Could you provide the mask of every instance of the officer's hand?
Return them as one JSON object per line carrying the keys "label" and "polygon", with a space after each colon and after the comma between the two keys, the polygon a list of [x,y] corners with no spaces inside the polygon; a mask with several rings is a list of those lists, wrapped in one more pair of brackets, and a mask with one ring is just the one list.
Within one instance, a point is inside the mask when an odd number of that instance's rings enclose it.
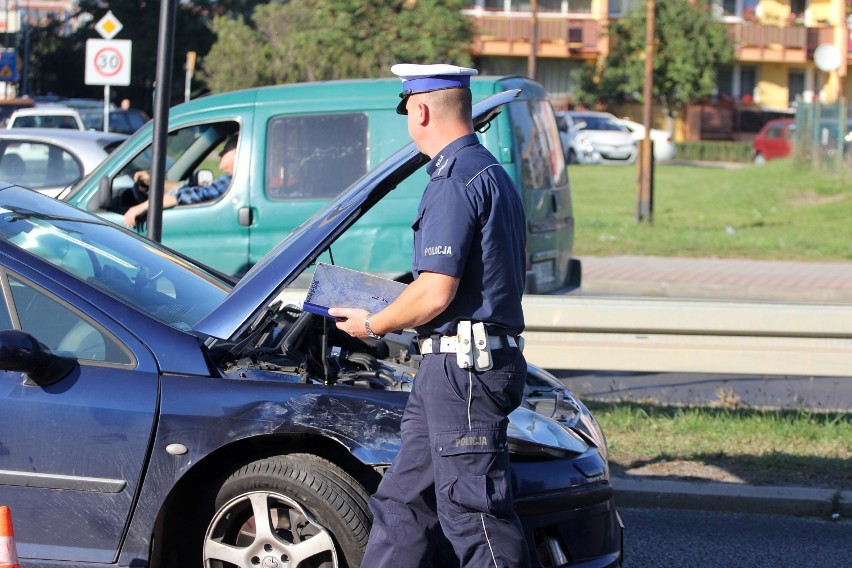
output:
{"label": "officer's hand", "polygon": [[343,308],[335,307],[329,309],[329,314],[337,319],[337,328],[353,337],[364,339],[368,337],[364,323],[369,313],[367,310],[355,308]]}

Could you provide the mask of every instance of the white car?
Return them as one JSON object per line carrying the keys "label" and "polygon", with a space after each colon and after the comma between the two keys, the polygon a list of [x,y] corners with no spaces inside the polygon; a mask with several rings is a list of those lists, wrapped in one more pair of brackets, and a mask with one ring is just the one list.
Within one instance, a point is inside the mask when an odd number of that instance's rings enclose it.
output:
{"label": "white car", "polygon": [[556,114],[566,162],[570,164],[633,164],[638,156],[638,145],[628,130],[617,123],[617,118],[611,113],[587,111],[564,111]]}
{"label": "white car", "polygon": [[86,130],[86,127],[79,113],[73,108],[57,105],[44,105],[35,107],[18,109],[12,113],[7,123],[6,128],[52,128],[78,130]]}
{"label": "white car", "polygon": [[[651,128],[651,139],[655,161],[663,161],[672,160],[676,154],[676,148],[671,134],[663,130]],[[618,124],[626,128],[637,142],[640,147],[645,136],[645,128],[642,124],[626,119],[617,119]]]}

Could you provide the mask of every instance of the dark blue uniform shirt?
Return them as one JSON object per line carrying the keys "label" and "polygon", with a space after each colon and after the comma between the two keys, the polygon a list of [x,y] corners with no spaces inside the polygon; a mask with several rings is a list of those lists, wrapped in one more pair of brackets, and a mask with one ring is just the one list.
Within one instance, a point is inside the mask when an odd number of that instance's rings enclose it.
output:
{"label": "dark blue uniform shirt", "polygon": [[455,323],[460,320],[482,321],[488,324],[489,333],[519,335],[524,327],[521,303],[525,279],[525,249],[526,237],[524,211],[519,193],[505,171],[490,152],[478,142],[477,134],[469,134],[456,140],[444,148],[426,167],[431,178],[420,203],[416,220],[413,224],[414,236],[413,270],[415,277],[421,272],[435,272],[460,278],[459,288],[454,299],[445,311],[430,322],[417,328],[419,335],[455,335]]}

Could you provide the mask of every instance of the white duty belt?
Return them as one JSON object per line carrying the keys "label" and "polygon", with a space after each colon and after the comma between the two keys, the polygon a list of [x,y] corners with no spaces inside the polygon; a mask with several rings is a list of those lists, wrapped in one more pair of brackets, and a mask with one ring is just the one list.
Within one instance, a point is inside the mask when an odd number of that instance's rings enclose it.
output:
{"label": "white duty belt", "polygon": [[[428,338],[418,341],[421,355],[436,353],[457,353],[459,349],[459,339],[455,336],[442,336],[438,338]],[[488,347],[493,350],[499,349],[507,347],[514,348],[518,347],[518,342],[511,336],[489,336],[487,339]],[[437,351],[433,349],[435,343],[434,339],[438,339],[439,347]]]}
{"label": "white duty belt", "polygon": [[464,370],[474,368],[478,371],[484,371],[493,367],[491,355],[492,350],[514,347],[523,347],[522,339],[516,340],[511,336],[489,336],[484,323],[462,320],[457,323],[457,334],[453,336],[443,336],[436,338],[428,338],[420,341],[419,347],[422,355],[433,353],[456,353],[457,365]]}

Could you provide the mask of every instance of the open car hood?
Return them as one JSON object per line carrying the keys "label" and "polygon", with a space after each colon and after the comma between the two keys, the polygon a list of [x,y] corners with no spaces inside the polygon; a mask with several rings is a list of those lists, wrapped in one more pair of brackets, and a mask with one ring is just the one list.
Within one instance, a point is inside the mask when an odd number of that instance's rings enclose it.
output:
{"label": "open car hood", "polygon": [[[427,156],[419,152],[412,141],[379,164],[290,234],[248,271],[222,303],[194,327],[195,331],[208,336],[235,341],[246,331],[263,322],[278,295],[318,258],[323,251],[373,206],[401,182],[429,161]],[[473,105],[474,126],[479,131],[497,116],[503,105],[517,97],[521,90],[515,89],[493,95]]]}

